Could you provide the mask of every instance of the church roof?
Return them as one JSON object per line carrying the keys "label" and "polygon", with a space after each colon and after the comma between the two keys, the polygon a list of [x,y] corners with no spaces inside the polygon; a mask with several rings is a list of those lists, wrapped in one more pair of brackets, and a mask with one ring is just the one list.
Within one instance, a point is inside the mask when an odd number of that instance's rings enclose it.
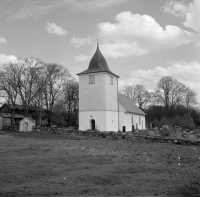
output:
{"label": "church roof", "polygon": [[120,77],[118,76],[112,72],[110,70],[108,67],[107,63],[99,48],[98,44],[97,43],[97,47],[96,51],[93,56],[91,60],[90,61],[88,69],[82,72],[77,74],[77,75],[86,74],[102,72],[106,72],[111,74],[117,77]]}
{"label": "church roof", "polygon": [[128,98],[126,96],[119,93],[118,94],[118,102],[124,107],[127,112],[129,112],[142,115],[147,115],[138,107]]}

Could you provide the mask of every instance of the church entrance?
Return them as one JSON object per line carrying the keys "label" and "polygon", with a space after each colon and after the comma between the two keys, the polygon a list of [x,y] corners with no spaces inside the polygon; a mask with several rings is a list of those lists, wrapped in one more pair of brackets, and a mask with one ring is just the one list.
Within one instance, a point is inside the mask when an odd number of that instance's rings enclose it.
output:
{"label": "church entrance", "polygon": [[94,130],[95,130],[95,120],[93,119],[91,119],[91,129]]}

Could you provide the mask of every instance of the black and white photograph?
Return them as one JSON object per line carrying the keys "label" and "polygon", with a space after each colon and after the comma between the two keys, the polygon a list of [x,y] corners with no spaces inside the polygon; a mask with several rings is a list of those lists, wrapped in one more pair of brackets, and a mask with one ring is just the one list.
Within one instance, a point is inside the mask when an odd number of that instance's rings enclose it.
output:
{"label": "black and white photograph", "polygon": [[200,196],[200,0],[0,0],[0,197],[57,197],[80,196],[90,197],[116,196],[149,197],[153,196],[164,197],[193,197]]}

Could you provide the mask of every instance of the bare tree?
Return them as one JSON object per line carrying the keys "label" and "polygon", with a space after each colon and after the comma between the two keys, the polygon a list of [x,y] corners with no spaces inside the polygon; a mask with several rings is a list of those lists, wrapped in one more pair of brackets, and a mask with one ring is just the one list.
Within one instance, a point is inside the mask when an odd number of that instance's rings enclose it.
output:
{"label": "bare tree", "polygon": [[17,61],[13,62],[14,61],[5,63],[0,71],[0,83],[1,99],[2,97],[5,103],[5,100],[8,104],[13,106],[13,110],[11,112],[11,124],[13,125],[15,124],[14,119],[15,113],[16,103],[18,96],[18,94],[16,90],[17,79],[18,65]]}
{"label": "bare tree", "polygon": [[145,89],[144,85],[141,85],[137,84],[135,85],[128,85],[124,86],[123,90],[122,90],[126,96],[130,98],[132,101],[138,105],[140,109],[144,109],[144,108],[150,100],[151,98],[151,93],[150,93]]}
{"label": "bare tree", "polygon": [[74,115],[75,123],[76,125],[76,119],[78,114],[77,113],[78,108],[79,94],[79,86],[78,82],[73,79],[71,80],[70,80],[65,84],[64,101],[65,105],[67,109],[68,115],[68,125],[67,125],[68,127],[71,120],[73,114]]}
{"label": "bare tree", "polygon": [[45,67],[45,76],[47,80],[47,83],[46,88],[44,92],[45,102],[46,107],[50,114],[49,115],[48,120],[48,124],[51,125],[52,117],[52,113],[54,104],[59,97],[62,96],[64,90],[64,86],[69,79],[71,79],[71,75],[67,69],[60,65],[56,64],[47,64]]}
{"label": "bare tree", "polygon": [[197,103],[197,93],[193,90],[189,88],[187,88],[185,94],[185,104],[187,108],[189,108],[193,105],[196,105]]}
{"label": "bare tree", "polygon": [[38,59],[37,59],[30,57],[32,58],[28,58],[19,60],[18,66],[17,77],[17,82],[14,87],[18,94],[24,109],[24,115],[27,116],[29,115],[29,109],[31,104],[35,98],[36,98],[43,87],[43,84],[40,85],[40,87],[38,87],[38,81],[40,81],[42,71],[41,73],[41,71],[43,68],[43,63]]}
{"label": "bare tree", "polygon": [[128,99],[129,97],[131,101],[136,102],[136,90],[134,85],[125,85],[123,89],[122,90],[122,91],[126,97],[127,95]]}
{"label": "bare tree", "polygon": [[36,109],[35,113],[35,117],[38,121],[38,122],[41,127],[42,121],[42,111],[44,111],[45,100],[45,96],[44,93],[46,89],[47,79],[45,76],[44,72],[44,68],[42,69],[41,70],[40,77],[37,82],[35,88],[39,89],[38,90],[38,93],[32,102],[32,104],[35,108]]}
{"label": "bare tree", "polygon": [[165,106],[166,112],[168,114],[166,114],[168,118],[170,117],[171,113],[176,105],[180,103],[183,100],[185,92],[186,92],[186,86],[182,83],[181,83],[176,79],[170,76],[165,76],[167,77],[163,77],[158,81],[155,93],[155,96],[159,103],[160,103]]}

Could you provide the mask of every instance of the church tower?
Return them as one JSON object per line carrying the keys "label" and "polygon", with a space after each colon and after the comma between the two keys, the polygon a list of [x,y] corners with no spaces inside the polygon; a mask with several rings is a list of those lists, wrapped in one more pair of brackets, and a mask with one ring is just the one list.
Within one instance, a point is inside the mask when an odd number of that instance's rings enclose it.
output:
{"label": "church tower", "polygon": [[100,131],[113,131],[117,132],[119,129],[119,125],[118,121],[119,115],[118,110],[118,80],[119,76],[110,71],[110,70],[105,59],[100,51],[98,44],[97,43],[97,48],[95,53],[90,61],[88,69],[78,74],[79,78],[79,130],[96,129]]}

